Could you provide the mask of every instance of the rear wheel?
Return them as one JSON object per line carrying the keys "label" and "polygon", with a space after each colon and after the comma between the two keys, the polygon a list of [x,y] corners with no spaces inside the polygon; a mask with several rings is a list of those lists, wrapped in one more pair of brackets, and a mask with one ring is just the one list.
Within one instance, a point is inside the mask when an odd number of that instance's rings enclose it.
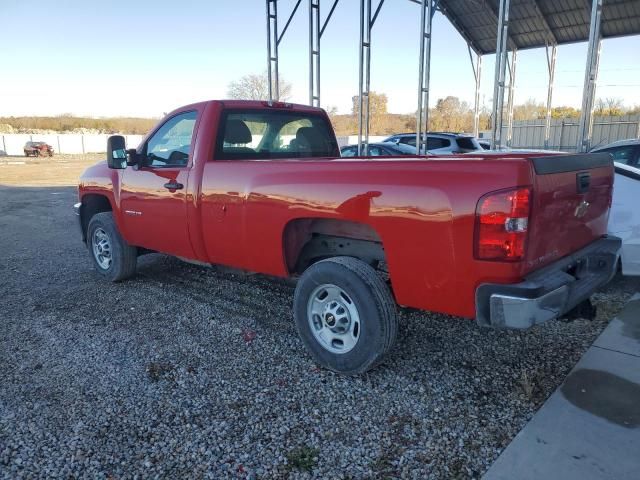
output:
{"label": "rear wheel", "polygon": [[297,329],[306,347],[318,364],[336,372],[352,375],[363,373],[379,364],[395,343],[397,328],[396,306],[388,286],[371,266],[353,257],[335,257],[312,264],[301,276],[295,291],[294,310]]}
{"label": "rear wheel", "polygon": [[122,237],[118,231],[111,212],[103,212],[95,215],[90,220],[87,233],[87,240],[92,260],[98,272],[106,278],[112,281],[119,281],[130,277],[135,273],[137,261],[137,249],[129,245]]}
{"label": "rear wheel", "polygon": [[38,157],[40,156],[40,152],[37,148],[34,152],[34,156]]}

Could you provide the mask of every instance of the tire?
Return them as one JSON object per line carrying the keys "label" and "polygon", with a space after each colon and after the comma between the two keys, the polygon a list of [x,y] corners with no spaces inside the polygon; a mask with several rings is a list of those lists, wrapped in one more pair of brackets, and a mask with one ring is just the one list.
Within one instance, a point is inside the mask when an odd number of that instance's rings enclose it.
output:
{"label": "tire", "polygon": [[303,273],[297,284],[294,297],[294,313],[297,330],[308,351],[319,365],[335,372],[350,375],[361,374],[377,366],[394,345],[397,332],[396,304],[388,286],[372,267],[360,260],[350,257],[334,257],[314,263]]}
{"label": "tire", "polygon": [[34,152],[34,156],[37,157],[41,156],[40,155],[40,151],[36,149]]}
{"label": "tire", "polygon": [[110,281],[115,282],[129,278],[135,274],[137,259],[137,247],[130,246],[122,237],[118,231],[111,212],[103,212],[95,215],[90,220],[87,231],[87,244],[89,252],[98,273]]}

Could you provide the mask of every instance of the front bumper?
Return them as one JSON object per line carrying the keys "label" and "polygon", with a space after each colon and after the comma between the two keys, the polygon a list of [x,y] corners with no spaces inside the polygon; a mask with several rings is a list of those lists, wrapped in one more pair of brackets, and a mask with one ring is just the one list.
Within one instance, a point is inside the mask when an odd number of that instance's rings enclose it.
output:
{"label": "front bumper", "polygon": [[618,237],[606,236],[573,254],[528,275],[523,282],[516,284],[481,284],[476,291],[476,321],[483,326],[522,329],[559,317],[590,297],[593,292],[610,281],[615,274],[622,242]]}

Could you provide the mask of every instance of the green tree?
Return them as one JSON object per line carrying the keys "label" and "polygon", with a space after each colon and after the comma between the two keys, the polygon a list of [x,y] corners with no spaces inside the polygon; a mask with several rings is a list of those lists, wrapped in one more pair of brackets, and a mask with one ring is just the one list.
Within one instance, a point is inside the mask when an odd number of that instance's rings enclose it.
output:
{"label": "green tree", "polygon": [[[373,91],[369,92],[369,125],[371,134],[384,133],[385,129],[385,120],[388,112],[387,111],[388,98],[386,94]],[[356,125],[359,109],[359,95],[352,96],[352,114],[356,120]]]}

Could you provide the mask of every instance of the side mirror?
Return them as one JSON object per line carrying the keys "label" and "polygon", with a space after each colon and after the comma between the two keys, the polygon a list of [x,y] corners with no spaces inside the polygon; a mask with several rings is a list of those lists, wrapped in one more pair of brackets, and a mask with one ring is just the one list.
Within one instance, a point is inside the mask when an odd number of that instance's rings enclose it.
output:
{"label": "side mirror", "polygon": [[113,135],[108,138],[107,143],[107,159],[108,167],[112,169],[124,169],[127,165],[127,154],[125,142],[125,137],[118,135]]}

